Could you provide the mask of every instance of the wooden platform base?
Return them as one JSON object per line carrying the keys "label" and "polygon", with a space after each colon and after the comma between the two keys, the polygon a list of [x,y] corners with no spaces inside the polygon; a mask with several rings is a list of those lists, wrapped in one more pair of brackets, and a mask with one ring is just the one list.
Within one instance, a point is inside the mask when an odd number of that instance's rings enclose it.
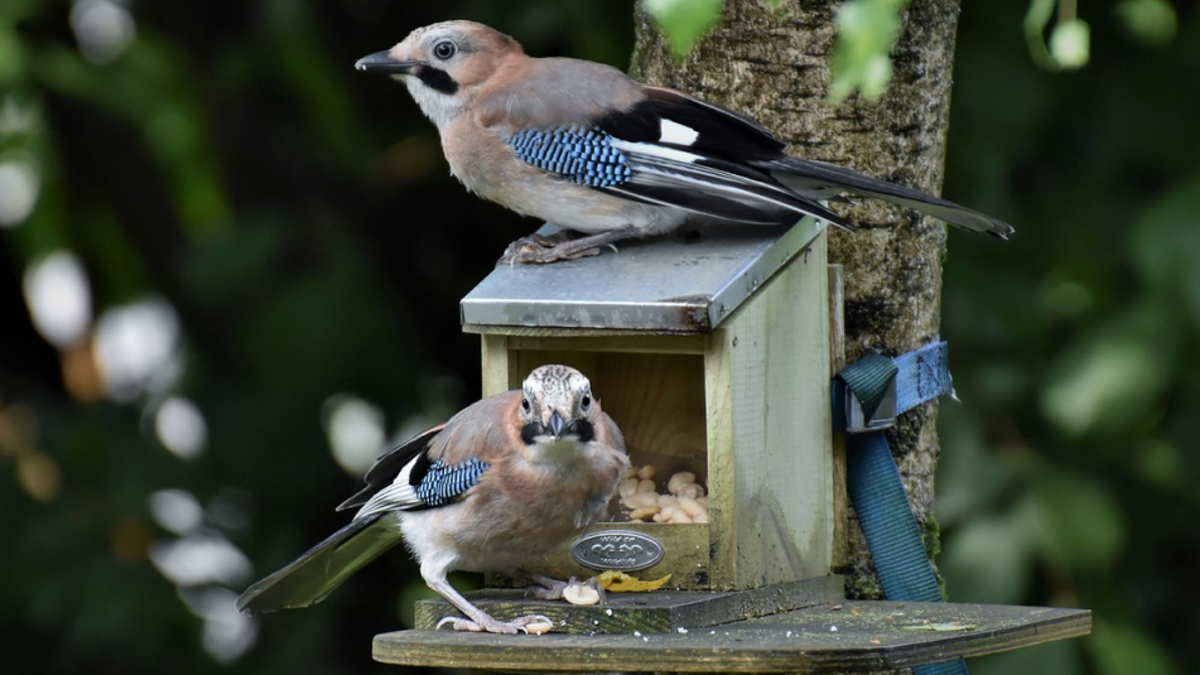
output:
{"label": "wooden platform base", "polygon": [[582,635],[551,633],[539,636],[521,635],[512,636],[417,629],[378,635],[374,641],[374,659],[391,664],[518,671],[741,672],[822,673],[888,670],[998,652],[1088,634],[1091,628],[1091,611],[1072,609],[943,603],[844,601],[825,602],[800,610],[708,628],[679,623],[670,633],[634,633]]}
{"label": "wooden platform base", "polygon": [[[575,606],[559,601],[541,601],[525,597],[523,590],[488,590],[471,593],[465,596],[484,611],[502,621],[529,614],[543,614],[555,622],[555,632],[590,635],[605,633],[670,633],[678,627],[707,627],[812,606],[819,603],[835,601],[843,597],[843,579],[839,574],[825,577],[734,592],[678,591],[657,591],[649,593],[609,593],[606,605]],[[433,629],[443,617],[462,615],[444,599],[418,601],[415,610],[415,624],[418,629]]]}

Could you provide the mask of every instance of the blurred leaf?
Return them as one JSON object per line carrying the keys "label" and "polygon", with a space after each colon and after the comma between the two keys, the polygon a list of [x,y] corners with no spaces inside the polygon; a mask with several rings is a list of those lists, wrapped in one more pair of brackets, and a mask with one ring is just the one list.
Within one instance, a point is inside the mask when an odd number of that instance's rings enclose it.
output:
{"label": "blurred leaf", "polygon": [[890,81],[892,66],[889,54],[900,34],[899,12],[909,0],[849,0],[840,7],[836,16],[838,33],[830,63],[831,84],[829,98],[835,102],[840,102],[857,90],[868,100],[874,101],[880,97]]}
{"label": "blurred leaf", "polygon": [[1056,675],[1078,675],[1084,671],[1078,657],[1079,641],[1071,640],[1041,644],[1002,653],[970,659],[970,675],[1011,675],[1015,673],[1046,673]]}
{"label": "blurred leaf", "polygon": [[979,602],[1017,604],[1025,591],[1030,577],[1030,559],[1034,548],[1029,534],[1035,515],[1029,498],[1022,498],[1020,507],[1004,515],[976,515],[972,520],[965,522],[955,531],[952,546],[947,546],[938,560],[938,567],[945,579],[949,600],[956,602]]}
{"label": "blurred leaf", "polygon": [[1171,321],[1160,310],[1147,307],[1129,312],[1079,343],[1068,348],[1054,365],[1042,394],[1042,408],[1046,416],[1064,432],[1072,436],[1113,432],[1130,424],[1155,405],[1169,383],[1175,357],[1171,332],[1166,327]]}
{"label": "blurred leaf", "polygon": [[25,68],[22,47],[18,37],[4,17],[0,15],[0,87],[13,86],[24,73]]}
{"label": "blurred leaf", "polygon": [[1006,453],[999,455],[990,448],[979,412],[967,403],[958,404],[947,402],[939,407],[939,419],[942,429],[940,444],[944,449],[937,468],[937,497],[935,505],[937,519],[943,528],[951,528],[967,521],[1001,495],[1007,494],[1013,489],[1019,468],[1020,457],[1018,453]]}
{"label": "blurred leaf", "polygon": [[1193,175],[1157,197],[1142,213],[1133,226],[1131,239],[1137,265],[1143,276],[1161,293],[1169,293],[1180,288],[1190,307],[1194,320],[1200,323],[1200,265],[1195,264],[1200,258],[1200,175]]}
{"label": "blurred leaf", "polygon": [[1138,626],[1118,620],[1113,620],[1098,614],[1094,617],[1093,634],[1086,642],[1093,655],[1098,674],[1107,675],[1126,675],[1134,672],[1140,675],[1175,675],[1179,672],[1160,643]]}
{"label": "blurred leaf", "polygon": [[222,235],[209,238],[189,248],[179,267],[180,277],[184,290],[195,300],[219,307],[251,289],[262,289],[272,276],[279,274],[278,260],[284,252],[286,243],[285,227],[278,222],[262,218],[256,218],[240,223]]}
{"label": "blurred leaf", "polygon": [[1174,38],[1177,28],[1177,16],[1174,7],[1164,0],[1124,0],[1116,8],[1117,14],[1124,20],[1126,29],[1144,43],[1157,46],[1166,44]]}
{"label": "blurred leaf", "polygon": [[643,6],[654,18],[667,39],[673,53],[677,57],[684,57],[704,34],[720,22],[723,0],[643,0]]}
{"label": "blurred leaf", "polygon": [[1038,65],[1048,70],[1056,70],[1056,64],[1048,51],[1043,37],[1044,31],[1050,20],[1055,6],[1055,0],[1030,0],[1023,24],[1027,47],[1031,56]]}
{"label": "blurred leaf", "polygon": [[1142,479],[1159,487],[1172,490],[1186,490],[1188,470],[1183,456],[1175,446],[1159,439],[1151,438],[1142,443],[1135,451],[1137,470]]}
{"label": "blurred leaf", "polygon": [[1077,570],[1103,569],[1114,563],[1125,541],[1124,523],[1111,495],[1095,481],[1087,478],[1081,474],[1044,467],[1035,477],[1032,495],[1036,509],[1036,531],[1041,534],[1039,541],[1041,552],[1057,563]]}
{"label": "blurred leaf", "polygon": [[1039,290],[1038,299],[1043,312],[1050,318],[1076,318],[1095,305],[1095,293],[1088,287],[1080,282],[1068,279],[1047,280]]}

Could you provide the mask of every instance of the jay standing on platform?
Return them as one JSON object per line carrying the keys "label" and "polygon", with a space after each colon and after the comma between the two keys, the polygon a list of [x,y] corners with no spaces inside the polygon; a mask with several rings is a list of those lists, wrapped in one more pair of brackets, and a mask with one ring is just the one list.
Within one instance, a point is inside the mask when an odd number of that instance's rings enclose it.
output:
{"label": "jay standing on platform", "polygon": [[238,610],[255,613],[307,606],[320,601],[355,572],[403,539],[418,561],[424,582],[469,617],[443,619],[457,630],[515,633],[550,621],[542,615],[529,615],[505,622],[488,615],[459,594],[446,580],[450,570],[516,573],[538,585],[533,594],[550,600],[560,597],[567,584],[519,570],[522,565],[540,558],[553,547],[582,533],[605,512],[620,479],[629,467],[622,433],[593,396],[588,379],[576,369],[549,364],[532,371],[520,389],[488,397],[460,411],[445,424],[428,430],[381,457],[366,474],[367,487],[337,508],[360,507],[352,522],[282,569],[250,587],[237,601]]}
{"label": "jay standing on platform", "polygon": [[363,57],[356,64],[357,69],[387,74],[403,81],[425,115],[436,124],[451,171],[470,191],[524,215],[534,216],[566,228],[559,236],[529,236],[511,244],[503,258],[508,262],[549,262],[596,254],[620,239],[666,234],[691,221],[718,220],[790,226],[806,214],[850,230],[852,224],[820,203],[845,193],[881,199],[933,215],[960,227],[1004,238],[1014,229],[998,219],[921,192],[873,178],[837,165],[785,156],[783,142],[748,116],[667,88],[642,85],[613,67],[572,58],[529,58],[513,38],[484,25],[467,21],[449,21],[417,29],[390,50]]}

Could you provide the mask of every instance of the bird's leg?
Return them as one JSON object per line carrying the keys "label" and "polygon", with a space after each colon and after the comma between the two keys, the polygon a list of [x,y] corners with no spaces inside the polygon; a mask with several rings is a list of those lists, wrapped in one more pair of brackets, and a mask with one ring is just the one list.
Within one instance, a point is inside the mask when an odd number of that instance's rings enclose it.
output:
{"label": "bird's leg", "polygon": [[573,587],[579,588],[584,587],[594,590],[597,597],[596,602],[601,603],[606,602],[606,594],[603,588],[595,577],[590,578],[586,581],[581,583],[575,576],[568,581],[560,581],[522,569],[518,569],[515,575],[523,578],[532,584],[526,591],[538,599],[549,600],[563,599],[565,594]]}
{"label": "bird's leg", "polygon": [[573,260],[583,257],[599,255],[603,247],[609,247],[616,251],[614,242],[634,236],[634,232],[627,230],[613,231],[575,238],[569,231],[564,230],[549,236],[536,234],[521,238],[509,245],[500,260],[512,266],[520,263],[549,263],[561,260]]}
{"label": "bird's leg", "polygon": [[426,580],[430,588],[444,597],[470,618],[446,617],[439,621],[436,627],[440,628],[449,623],[455,631],[487,632],[505,634],[514,634],[520,632],[529,632],[531,624],[552,624],[551,620],[543,615],[534,614],[520,617],[508,622],[499,621],[477,607],[461,595],[444,579]]}
{"label": "bird's leg", "polygon": [[531,583],[527,590],[527,594],[543,600],[555,600],[562,599],[563,592],[570,582],[556,580],[539,574],[522,569],[518,569],[514,575]]}

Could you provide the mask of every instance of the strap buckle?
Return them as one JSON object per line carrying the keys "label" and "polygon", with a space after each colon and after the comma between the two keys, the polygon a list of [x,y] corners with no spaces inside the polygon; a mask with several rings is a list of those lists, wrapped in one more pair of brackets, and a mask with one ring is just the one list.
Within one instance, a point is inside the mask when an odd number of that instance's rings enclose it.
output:
{"label": "strap buckle", "polygon": [[872,415],[868,416],[865,412],[861,401],[848,386],[846,389],[845,404],[846,433],[852,434],[876,432],[884,430],[895,426],[897,414],[897,377],[892,377],[888,383],[882,399]]}

